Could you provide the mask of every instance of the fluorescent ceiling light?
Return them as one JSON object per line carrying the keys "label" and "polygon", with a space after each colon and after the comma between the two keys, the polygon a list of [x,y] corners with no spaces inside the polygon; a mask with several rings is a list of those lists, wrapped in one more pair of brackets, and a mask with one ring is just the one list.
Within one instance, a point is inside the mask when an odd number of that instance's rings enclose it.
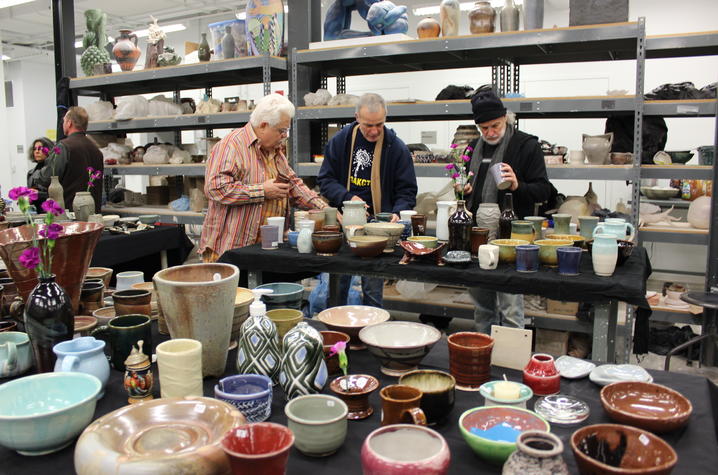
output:
{"label": "fluorescent ceiling light", "polygon": [[[169,33],[174,32],[186,30],[185,25],[181,24],[172,24],[167,26],[160,25],[161,30],[165,33]],[[145,37],[149,35],[149,29],[144,29],[142,30],[137,30],[132,32],[138,37]]]}
{"label": "fluorescent ceiling light", "polygon": [[[242,12],[237,13],[236,12],[235,17],[240,20],[245,20],[246,18],[246,11],[242,11]],[[289,5],[284,5],[284,12],[286,13],[289,11],[288,6]]]}
{"label": "fluorescent ceiling light", "polygon": [[[416,16],[434,15],[440,13],[440,6],[428,6],[426,7],[413,8],[412,13]],[[468,11],[472,10],[475,6],[475,2],[465,2],[460,4],[460,11]],[[492,7],[495,7],[503,5],[503,0],[491,0]]]}
{"label": "fluorescent ceiling light", "polygon": [[5,8],[6,8],[18,5],[28,3],[35,1],[36,0],[0,0],[0,9]]}

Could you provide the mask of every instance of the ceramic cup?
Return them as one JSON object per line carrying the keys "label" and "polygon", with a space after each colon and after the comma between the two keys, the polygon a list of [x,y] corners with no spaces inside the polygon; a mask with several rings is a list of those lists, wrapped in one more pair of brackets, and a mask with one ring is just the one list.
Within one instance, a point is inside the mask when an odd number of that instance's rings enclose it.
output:
{"label": "ceramic cup", "polygon": [[126,315],[113,318],[109,323],[94,330],[91,335],[106,342],[110,348],[111,360],[112,365],[116,370],[125,371],[125,361],[129,355],[133,346],[136,345],[139,340],[143,340],[143,352],[147,355],[151,357],[152,353],[152,343],[150,327],[150,317],[145,315]]}
{"label": "ceramic cup", "polygon": [[324,225],[326,226],[328,225],[333,226],[338,224],[337,215],[337,208],[333,207],[325,207],[324,210],[325,216],[325,220]]}
{"label": "ceramic cup", "polygon": [[125,290],[117,291],[112,294],[114,308],[116,316],[135,314],[151,316],[151,300],[152,294],[149,290],[134,289],[130,288]]}
{"label": "ceramic cup", "polygon": [[144,276],[143,272],[139,271],[124,271],[126,272],[121,272],[116,275],[116,291],[130,289],[132,284],[144,282]]}
{"label": "ceramic cup", "polygon": [[369,401],[369,397],[380,385],[378,380],[372,376],[363,374],[356,374],[352,375],[341,376],[333,380],[329,385],[330,389],[334,393],[347,404],[349,411],[346,417],[351,420],[357,420],[366,418],[372,415],[374,411]]}
{"label": "ceramic cup", "polygon": [[584,164],[585,158],[585,153],[581,150],[570,150],[568,156],[569,164],[573,166],[579,166]]}
{"label": "ceramic cup", "polygon": [[290,450],[295,440],[291,430],[279,424],[268,422],[262,422],[237,426],[228,432],[221,441],[222,448],[228,456],[233,474],[278,475],[285,474]]}
{"label": "ceramic cup", "polygon": [[578,218],[579,222],[580,234],[587,240],[593,239],[593,231],[597,225],[599,221],[599,217],[595,216],[579,216]]}
{"label": "ceramic cup", "polygon": [[26,372],[32,367],[33,359],[31,347],[28,335],[21,332],[9,331],[5,331],[0,334],[0,378],[7,378],[17,376]]}
{"label": "ceramic cup", "polygon": [[415,215],[417,215],[417,211],[411,210],[403,210],[399,213],[400,216],[400,220],[405,221],[407,221],[411,223],[411,217]]}
{"label": "ceramic cup", "polygon": [[539,246],[530,244],[528,245],[520,245],[516,246],[516,270],[519,272],[530,273],[537,272],[539,267]]}
{"label": "ceramic cup", "polygon": [[485,244],[480,246],[479,245],[478,253],[479,265],[481,269],[490,270],[496,269],[498,264],[500,247],[495,245],[489,244]]}
{"label": "ceramic cup", "polygon": [[289,231],[287,235],[287,241],[291,247],[292,248],[296,249],[297,247],[297,240],[299,235],[299,231]]}
{"label": "ceramic cup", "polygon": [[94,311],[104,306],[104,292],[105,288],[104,281],[98,278],[98,280],[94,280],[86,279],[82,285],[80,297],[80,311],[82,314],[89,315]]}
{"label": "ceramic cup", "polygon": [[572,246],[570,247],[560,247],[556,249],[557,254],[559,274],[563,275],[572,276],[579,275],[580,262],[583,251],[579,248]]}
{"label": "ceramic cup", "polygon": [[480,246],[488,243],[488,237],[490,230],[487,228],[475,227],[471,227],[471,254],[474,256],[478,256],[478,250]]}
{"label": "ceramic cup", "polygon": [[285,217],[268,217],[267,220],[267,224],[276,227],[278,231],[278,237],[277,242],[282,244],[285,226]]}
{"label": "ceramic cup", "polygon": [[535,234],[535,239],[543,239],[543,224],[546,218],[542,216],[527,216],[523,220],[531,222],[534,228]]}
{"label": "ceramic cup", "polygon": [[393,213],[389,212],[379,212],[381,213],[377,213],[373,216],[375,217],[377,222],[391,222],[391,221],[393,217]]}
{"label": "ceramic cup", "polygon": [[494,180],[499,190],[505,190],[511,187],[511,182],[503,177],[501,168],[503,164],[501,163],[497,163],[489,167],[489,172],[491,176]]}
{"label": "ceramic cup", "polygon": [[427,425],[427,420],[426,415],[420,407],[420,402],[422,397],[422,393],[419,389],[410,386],[397,384],[383,387],[380,391],[380,396],[382,403],[381,425],[384,426],[394,424],[406,423],[420,425]]}
{"label": "ceramic cup", "polygon": [[242,374],[222,378],[214,388],[215,398],[226,402],[234,406],[241,411],[246,418],[248,422],[253,423],[266,421],[271,415],[271,409],[273,394],[273,384],[271,379],[267,376],[255,374]]}
{"label": "ceramic cup", "polygon": [[362,446],[361,453],[362,474],[369,475],[405,474],[424,475],[443,475],[448,473],[451,457],[449,447],[445,439],[437,432],[429,428],[415,425],[398,424],[376,429],[367,436]]}
{"label": "ceramic cup", "polygon": [[491,359],[494,341],[489,335],[477,332],[458,332],[449,336],[447,340],[449,349],[449,361],[450,373],[456,380],[456,388],[465,391],[478,391],[481,385],[489,380]]}
{"label": "ceramic cup", "polygon": [[161,394],[162,398],[169,397],[203,396],[202,371],[202,342],[192,339],[173,339],[159,344],[156,349]]}
{"label": "ceramic cup", "polygon": [[98,378],[102,385],[102,389],[96,399],[104,397],[105,389],[110,373],[110,369],[108,361],[104,354],[105,342],[90,336],[73,339],[56,344],[53,348],[53,352],[58,356],[54,368],[54,372],[79,372],[92,375]]}
{"label": "ceramic cup", "polygon": [[347,434],[348,420],[347,422],[348,406],[337,397],[320,394],[313,394],[297,397],[289,401],[285,407],[285,413],[288,419],[288,426],[295,436],[295,447],[305,455],[320,457],[331,455],[343,445]]}
{"label": "ceramic cup", "polygon": [[572,215],[568,214],[559,213],[551,215],[554,223],[554,234],[570,234],[570,224]]}
{"label": "ceramic cup", "polygon": [[426,219],[427,221],[426,215],[422,214],[416,214],[411,216],[412,230],[412,236],[421,236],[425,235],[426,231]]}
{"label": "ceramic cup", "polygon": [[399,384],[414,387],[422,392],[420,407],[424,412],[426,416],[428,425],[433,425],[441,422],[445,420],[453,408],[455,401],[455,390],[456,382],[454,377],[444,371],[434,370],[417,370],[406,373],[399,378]]}
{"label": "ceramic cup", "polygon": [[260,227],[261,241],[261,248],[264,250],[274,250],[278,248],[279,236],[279,230],[277,226],[271,225],[263,225]]}

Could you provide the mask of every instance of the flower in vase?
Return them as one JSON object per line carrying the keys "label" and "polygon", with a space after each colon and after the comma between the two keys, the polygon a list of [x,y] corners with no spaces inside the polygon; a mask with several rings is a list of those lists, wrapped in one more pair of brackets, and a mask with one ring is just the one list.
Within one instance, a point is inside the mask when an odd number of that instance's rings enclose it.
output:
{"label": "flower in vase", "polygon": [[89,192],[94,185],[95,180],[97,180],[102,177],[103,174],[101,170],[96,170],[92,167],[87,167],[88,175],[88,183],[87,190],[85,191]]}
{"label": "flower in vase", "polygon": [[452,180],[457,199],[463,200],[465,188],[469,181],[468,178],[474,175],[473,173],[467,170],[467,165],[471,160],[471,153],[473,152],[473,148],[469,146],[464,146],[462,151],[459,144],[451,144],[450,147],[452,151],[450,155],[452,162],[445,166],[445,169],[449,171],[449,175]]}
{"label": "flower in vase", "polygon": [[340,341],[330,347],[329,357],[334,355],[338,355],[339,365],[343,372],[345,376],[347,375],[348,361],[346,354],[346,342]]}

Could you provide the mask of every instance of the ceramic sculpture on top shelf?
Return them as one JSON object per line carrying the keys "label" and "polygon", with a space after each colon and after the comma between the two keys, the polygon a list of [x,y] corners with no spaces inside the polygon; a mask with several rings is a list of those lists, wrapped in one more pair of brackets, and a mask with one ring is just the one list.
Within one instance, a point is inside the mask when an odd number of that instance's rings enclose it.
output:
{"label": "ceramic sculpture on top shelf", "polygon": [[198,57],[201,62],[206,62],[210,61],[212,52],[210,48],[209,44],[207,40],[207,33],[201,33],[201,40],[198,47]]}
{"label": "ceramic sculpture on top shelf", "polygon": [[235,42],[234,38],[232,34],[232,27],[228,25],[225,28],[225,33],[222,38],[221,42],[222,46],[222,54],[224,59],[230,59],[235,57]]}
{"label": "ceramic sculpture on top shelf", "polygon": [[524,21],[524,30],[543,29],[544,6],[544,0],[523,0],[523,6],[522,6]]}
{"label": "ceramic sculpture on top shelf", "polygon": [[590,165],[602,165],[608,163],[611,146],[613,142],[613,132],[608,132],[610,133],[592,136],[586,134],[582,134],[582,148]]}
{"label": "ceramic sculpture on top shelf", "polygon": [[97,73],[95,67],[98,66],[104,72],[112,72],[105,69],[110,66],[110,57],[105,48],[107,41],[107,37],[105,28],[106,20],[106,14],[97,9],[89,9],[84,12],[87,30],[83,38],[83,46],[84,50],[81,56],[80,61],[82,69],[86,76],[90,76]]}
{"label": "ceramic sculpture on top shelf", "polygon": [[272,293],[271,289],[253,289],[254,301],[250,306],[250,315],[241,326],[237,355],[237,370],[239,374],[258,374],[270,377],[275,385],[277,382],[281,359],[277,328],[274,322],[266,316],[266,306],[261,300],[261,295]]}
{"label": "ceramic sculpture on top shelf", "polygon": [[417,25],[417,34],[418,38],[434,38],[439,37],[441,31],[441,27],[438,21],[431,17],[426,17],[420,21]]}
{"label": "ceramic sculpture on top shelf", "polygon": [[[401,33],[406,34],[408,30],[408,16],[406,6],[398,6],[389,1],[365,0],[348,1],[344,0],[335,0],[325,15],[323,41],[341,39],[385,35]],[[370,31],[360,31],[350,29],[353,11],[358,13],[360,17],[366,21]]]}
{"label": "ceramic sculpture on top shelf", "polygon": [[144,69],[159,68],[159,55],[164,52],[164,43],[166,36],[164,32],[157,23],[157,19],[150,15],[153,22],[149,24],[148,29],[147,45]]}
{"label": "ceramic sculpture on top shelf", "polygon": [[284,35],[284,6],[282,0],[249,0],[246,5],[246,23],[245,21],[246,34],[250,55],[271,55],[276,56],[280,54]]}
{"label": "ceramic sculpture on top shelf", "polygon": [[477,1],[474,7],[468,14],[469,20],[469,29],[472,34],[490,33],[495,30],[495,21],[496,13],[494,9],[488,1]]}
{"label": "ceramic sculpture on top shelf", "polygon": [[279,382],[283,389],[286,399],[289,400],[299,396],[321,392],[327,380],[328,373],[324,357],[322,334],[305,322],[300,322],[285,335],[283,341],[283,354],[280,367]]}
{"label": "ceramic sculpture on top shelf", "polygon": [[460,14],[460,5],[458,0],[442,0],[440,6],[440,14],[441,32],[442,36],[454,36],[458,35]]}
{"label": "ceramic sculpture on top shelf", "polygon": [[505,3],[500,12],[500,20],[501,32],[514,31],[518,30],[519,26],[519,8],[515,4],[514,0],[505,0]]}
{"label": "ceramic sculpture on top shelf", "polygon": [[134,68],[141,54],[139,47],[137,45],[138,39],[136,34],[132,33],[132,30],[126,29],[119,30],[120,36],[115,39],[115,44],[111,51],[122,71],[132,71]]}

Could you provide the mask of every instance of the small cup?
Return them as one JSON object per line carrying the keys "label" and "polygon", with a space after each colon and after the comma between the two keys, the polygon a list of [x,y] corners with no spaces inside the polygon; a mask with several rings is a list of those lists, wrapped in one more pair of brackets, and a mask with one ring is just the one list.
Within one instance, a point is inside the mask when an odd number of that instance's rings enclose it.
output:
{"label": "small cup", "polygon": [[559,274],[569,276],[574,276],[579,275],[580,262],[583,250],[577,247],[572,246],[570,247],[560,247],[556,249],[558,264]]}
{"label": "small cup", "polygon": [[324,226],[333,226],[338,224],[337,215],[337,208],[333,207],[324,208],[325,217]]}
{"label": "small cup", "polygon": [[[238,374],[240,375],[229,376],[222,379],[214,387],[215,398],[222,400],[237,407],[243,414],[250,423],[262,422],[268,419],[271,415],[271,407],[273,395],[273,387],[272,380],[267,376],[256,374]],[[201,373],[200,375],[200,388],[201,386]]]}
{"label": "small cup", "polygon": [[456,388],[465,391],[478,391],[481,385],[490,379],[491,356],[495,340],[488,335],[477,332],[458,332],[449,336],[447,341],[449,349],[449,359],[450,373],[456,380]]}
{"label": "small cup", "polygon": [[298,231],[289,231],[287,235],[287,241],[290,246],[295,249],[297,248],[297,241],[299,233]]}
{"label": "small cup", "polygon": [[427,425],[427,419],[425,413],[420,407],[420,403],[422,395],[422,391],[410,386],[397,384],[386,386],[380,390],[380,396],[382,403],[381,426],[395,424],[406,423],[420,425]]}
{"label": "small cup", "polygon": [[579,224],[580,235],[587,240],[593,239],[593,232],[595,228],[599,222],[599,217],[595,216],[578,216]]}
{"label": "small cup", "polygon": [[389,212],[381,212],[375,214],[375,217],[378,222],[391,222],[393,215],[393,213]]}
{"label": "small cup", "polygon": [[117,274],[116,277],[116,291],[125,290],[131,288],[132,284],[144,282],[144,273],[141,271],[125,271]]}
{"label": "small cup", "polygon": [[347,417],[348,411],[347,405],[337,397],[320,394],[313,394],[294,398],[285,405],[285,411],[288,421],[288,426],[295,436],[295,445],[298,450],[306,455],[317,457],[321,457],[330,455],[337,451],[343,444],[346,438],[348,423]]}
{"label": "small cup", "polygon": [[160,383],[161,397],[168,397],[203,396],[202,369],[202,342],[192,339],[179,338],[163,342],[156,347],[157,361]]}
{"label": "small cup", "polygon": [[278,233],[277,243],[283,243],[285,217],[268,217],[267,220],[267,224],[277,227]]}
{"label": "small cup", "polygon": [[497,186],[498,190],[505,190],[511,187],[511,182],[508,180],[503,178],[502,173],[502,167],[503,163],[496,163],[489,168],[489,172],[495,182]]}
{"label": "small cup", "polygon": [[405,221],[411,222],[411,217],[417,214],[417,211],[411,210],[403,210],[401,211],[400,212],[400,220]]}
{"label": "small cup", "polygon": [[411,216],[412,230],[412,236],[420,236],[425,235],[426,229],[426,216],[422,214],[416,214]]}
{"label": "small cup", "polygon": [[261,239],[261,248],[264,250],[274,250],[278,249],[278,243],[279,239],[278,234],[278,230],[277,226],[271,225],[263,225],[260,227]]}
{"label": "small cup", "polygon": [[295,439],[291,430],[279,424],[268,422],[262,422],[237,426],[228,432],[221,441],[221,446],[227,455],[232,469],[232,473],[239,474],[249,473],[260,474],[285,474],[290,451]]}
{"label": "small cup", "polygon": [[516,246],[516,270],[519,272],[530,273],[537,272],[539,267],[539,246],[530,244],[528,245],[520,245]]}
{"label": "small cup", "polygon": [[568,156],[569,164],[573,166],[579,166],[584,164],[585,160],[585,153],[581,150],[570,150]]}
{"label": "small cup", "polygon": [[543,224],[546,218],[542,216],[527,216],[523,220],[531,222],[534,228],[535,234],[535,239],[537,240],[543,238]]}
{"label": "small cup", "polygon": [[492,244],[485,244],[479,246],[478,250],[478,254],[479,264],[480,268],[486,270],[492,270],[496,269],[498,264],[499,259],[499,255],[500,247]]}
{"label": "small cup", "polygon": [[473,227],[471,229],[471,254],[474,256],[478,256],[478,250],[480,246],[488,243],[489,228]]}
{"label": "small cup", "polygon": [[433,425],[443,421],[447,418],[454,406],[455,400],[455,390],[456,382],[454,377],[444,371],[434,370],[416,370],[404,374],[399,379],[399,384],[413,387],[420,390],[422,394],[420,405],[426,416],[428,425]]}

